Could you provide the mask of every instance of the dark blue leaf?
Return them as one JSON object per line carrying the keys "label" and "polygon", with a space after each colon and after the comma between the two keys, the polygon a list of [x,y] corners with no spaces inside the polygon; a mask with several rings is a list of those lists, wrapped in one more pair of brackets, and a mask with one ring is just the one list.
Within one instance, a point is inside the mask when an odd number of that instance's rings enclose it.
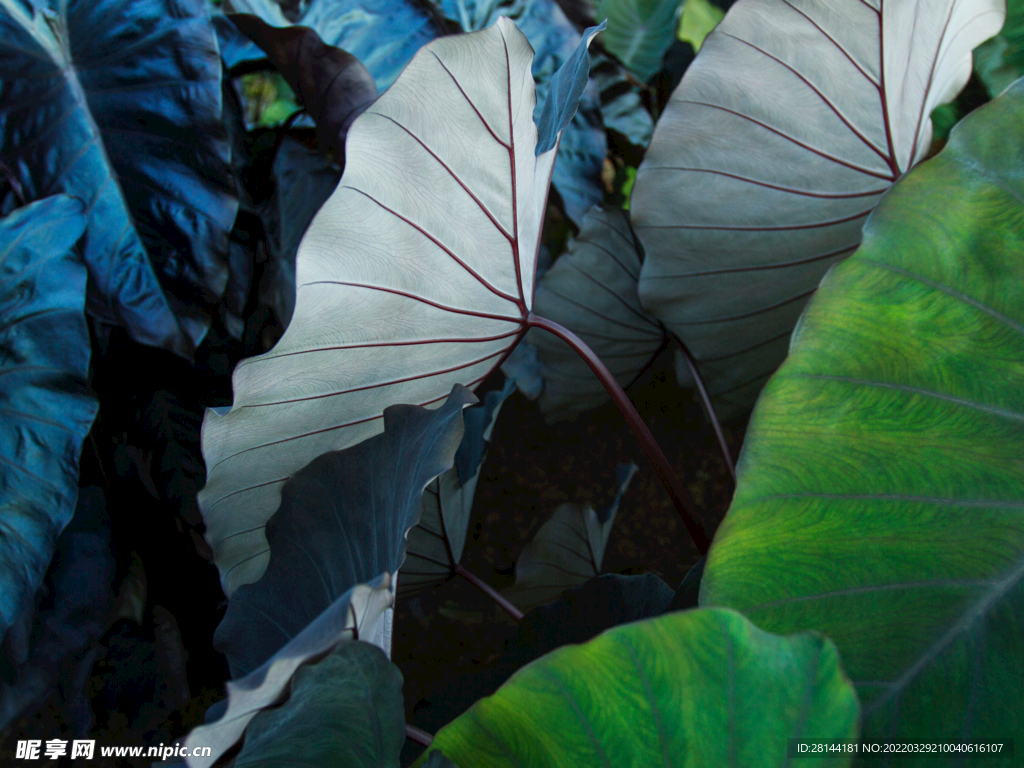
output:
{"label": "dark blue leaf", "polygon": [[267,524],[266,533],[271,555],[266,572],[257,582],[239,587],[231,596],[225,617],[215,633],[214,646],[227,656],[234,679],[257,668],[316,619],[346,591],[384,572],[395,574],[405,558],[406,534],[419,520],[424,487],[451,466],[463,433],[462,409],[477,399],[468,389],[456,384],[445,404],[434,411],[411,405],[395,405],[384,410],[385,432],[350,448],[321,455],[297,473],[283,486],[281,506]]}
{"label": "dark blue leaf", "polygon": [[87,272],[74,249],[86,226],[82,202],[63,195],[37,201],[0,220],[0,634],[4,634],[37,589],[52,557],[57,538],[72,517],[78,492],[78,465],[83,441],[96,415],[97,403],[86,391],[90,346],[84,311]]}
{"label": "dark blue leaf", "polygon": [[[209,328],[211,313],[227,287],[228,236],[238,207],[225,132],[221,122],[221,67],[216,37],[205,0],[51,0],[34,13],[16,0],[1,0],[0,15],[0,156],[10,159],[26,202],[64,191],[86,201],[89,221],[82,252],[89,271],[88,312],[99,319],[126,327],[135,340],[190,356]],[[17,201],[12,194],[0,200],[0,213],[11,211]]]}
{"label": "dark blue leaf", "polygon": [[325,44],[344,49],[361,61],[372,75],[379,91],[383,91],[391,85],[405,66],[422,46],[446,32],[439,19],[429,12],[429,5],[408,0],[312,0],[300,14],[285,17],[280,8],[268,0],[230,0],[231,11],[257,15],[268,25],[280,27],[293,23],[314,29]]}
{"label": "dark blue leaf", "polygon": [[590,43],[594,36],[606,28],[606,21],[599,25],[588,28],[583,34],[581,41],[573,53],[562,65],[551,79],[538,123],[539,137],[535,152],[538,156],[554,147],[560,132],[567,127],[578,109],[580,100],[589,80],[590,59],[588,49]]}
{"label": "dark blue leaf", "polygon": [[[84,737],[94,719],[85,692],[86,676],[80,673],[89,669],[99,652],[97,641],[107,629],[114,602],[114,579],[116,565],[112,549],[110,522],[102,489],[93,486],[80,490],[73,518],[58,538],[55,552],[40,593],[38,613],[30,603],[18,619],[26,618],[31,640],[24,658],[5,658],[4,662],[16,668],[16,678],[8,684],[0,682],[0,729],[5,729],[46,700],[59,682],[58,706],[64,721],[73,724],[76,737]],[[12,650],[13,626],[3,650]]]}

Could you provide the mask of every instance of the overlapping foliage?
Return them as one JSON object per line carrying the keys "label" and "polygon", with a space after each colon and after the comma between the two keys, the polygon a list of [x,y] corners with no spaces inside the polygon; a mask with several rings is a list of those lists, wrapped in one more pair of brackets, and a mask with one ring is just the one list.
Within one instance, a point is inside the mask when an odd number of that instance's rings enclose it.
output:
{"label": "overlapping foliage", "polygon": [[[216,564],[228,605],[214,639],[234,679],[186,744],[214,748],[188,765],[277,766],[299,762],[398,766],[405,741],[431,738],[404,720],[401,673],[390,659],[394,604],[462,576],[520,621],[502,659],[473,683],[453,680],[424,715],[438,735],[416,765],[783,765],[796,738],[999,741],[1021,731],[1021,634],[1024,329],[1024,87],[1019,3],[1000,0],[739,0],[726,15],[696,0],[659,2],[232,0],[221,12],[196,0],[69,2],[0,0],[0,444],[0,714],[7,725],[59,691],[77,731],[91,727],[84,683],[113,619],[168,624],[166,608],[148,606],[136,554],[118,606],[103,597],[114,580],[112,497],[130,477],[149,499],[172,506],[195,551]],[[675,591],[655,576],[598,575],[635,467],[623,465],[610,509],[563,503],[518,554],[515,584],[500,593],[462,566],[476,491],[500,409],[516,383],[493,378],[505,360],[550,417],[575,416],[612,397],[679,505],[679,483],[623,393],[670,344],[691,362],[681,380],[709,388],[708,415],[757,403],[739,465],[735,498],[710,550]],[[247,123],[246,85],[271,77],[284,95],[276,113]],[[143,356],[154,347],[152,382],[112,386],[110,361]],[[931,113],[956,99],[950,121],[992,96],[933,147]],[[172,393],[169,370],[185,371],[195,388]],[[936,764],[975,764],[977,753],[940,754]],[[165,668],[185,662],[156,638]],[[91,456],[79,480],[81,449],[89,431]],[[848,751],[816,762],[850,765]]]}

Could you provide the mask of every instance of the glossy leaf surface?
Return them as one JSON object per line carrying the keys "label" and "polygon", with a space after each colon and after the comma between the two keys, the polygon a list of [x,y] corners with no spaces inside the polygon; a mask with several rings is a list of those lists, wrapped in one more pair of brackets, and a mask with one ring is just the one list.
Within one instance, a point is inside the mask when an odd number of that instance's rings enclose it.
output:
{"label": "glossy leaf surface", "polygon": [[[904,742],[920,738],[969,740],[1022,732],[1024,717],[1015,693],[1024,683],[1022,618],[1024,608],[1024,354],[1024,145],[1019,128],[1024,117],[1024,80],[960,122],[942,153],[909,173],[888,193],[867,223],[860,251],[828,274],[795,331],[792,352],[763,393],[748,430],[733,505],[717,533],[702,581],[700,605],[724,605],[740,610],[762,628],[779,633],[814,627],[835,641],[864,706],[864,738]],[[961,765],[985,764],[967,755]]]}
{"label": "glossy leaf surface", "polygon": [[391,86],[420,48],[446,31],[427,6],[406,0],[319,0],[293,6],[297,11],[286,17],[280,5],[272,0],[229,0],[226,4],[231,11],[256,15],[270,26],[284,28],[294,24],[314,29],[325,44],[345,50],[357,58],[371,73],[378,89],[382,92]]}
{"label": "glossy leaf surface", "polygon": [[75,249],[87,225],[81,202],[60,194],[31,204],[0,219],[0,456],[0,598],[0,636],[6,632],[38,588],[52,556],[57,538],[73,516],[78,490],[78,467],[83,442],[90,429],[99,406],[87,390],[90,344],[84,311],[87,272]]}
{"label": "glossy leaf surface", "polygon": [[[214,646],[227,657],[234,679],[251,672],[304,628],[346,591],[384,571],[395,577],[405,558],[407,532],[421,519],[423,489],[452,465],[463,434],[462,408],[477,400],[472,393],[457,384],[445,404],[435,411],[401,404],[387,408],[384,414],[385,432],[348,449],[324,454],[295,474],[284,487],[281,506],[267,525],[268,549],[254,555],[270,563],[257,583],[244,585],[231,596],[225,616],[214,636]],[[382,647],[390,655],[390,637]]]}
{"label": "glossy leaf surface", "polygon": [[[0,153],[15,171],[26,202],[64,191],[87,202],[88,225],[82,251],[90,276],[87,309],[96,318],[126,327],[135,340],[189,356],[208,330],[212,307],[222,298],[227,282],[228,237],[238,206],[229,164],[229,149],[221,119],[221,68],[216,37],[204,0],[159,0],[143,3],[120,0],[21,1],[0,1],[0,58],[4,63],[0,87]],[[12,209],[10,196],[0,199],[3,213]]]}
{"label": "glossy leaf surface", "polygon": [[339,186],[314,219],[298,250],[296,311],[283,338],[270,353],[243,361],[233,373],[234,405],[230,413],[207,412],[202,443],[210,479],[199,498],[226,594],[260,576],[265,563],[246,559],[264,547],[261,527],[277,507],[281,486],[296,471],[324,452],[346,448],[382,431],[382,409],[394,403],[432,404],[445,399],[455,382],[474,387],[496,367],[520,337],[532,301],[537,249],[554,151],[535,157],[534,91],[529,44],[511,21],[503,18],[484,32],[439,39],[422,50],[391,89],[355,121],[348,134],[346,168]]}
{"label": "glossy leaf surface", "polygon": [[[788,766],[788,738],[812,735],[817,739],[854,739],[859,711],[856,694],[842,670],[834,644],[815,632],[784,638],[761,631],[734,610],[713,609],[680,612],[615,628],[582,645],[563,647],[517,672],[495,695],[482,700],[436,735],[432,747],[441,749],[462,768],[518,766],[575,768],[582,765],[691,767],[715,765]],[[850,756],[800,759],[801,765],[849,766]]]}
{"label": "glossy leaf surface", "polygon": [[642,304],[685,342],[697,361],[712,396],[733,410],[748,407],[784,356],[798,314],[828,268],[857,249],[865,219],[892,183],[929,152],[932,130],[929,115],[937,105],[954,99],[971,74],[971,49],[1000,30],[1005,12],[1004,0],[829,0],[739,0],[707,39],[665,109],[637,178],[629,210],[646,254],[639,287]]}
{"label": "glossy leaf surface", "polygon": [[[583,339],[625,388],[647,367],[666,342],[663,328],[641,308],[637,287],[641,264],[634,237],[624,212],[613,208],[603,209],[594,207],[586,216],[580,234],[570,242],[567,253],[561,256],[539,282],[535,298],[535,313],[559,323]],[[608,400],[607,392],[586,363],[562,339],[539,329],[532,329],[527,336],[527,341],[537,347],[543,371],[544,387],[540,400],[540,408],[552,420],[595,407]]]}

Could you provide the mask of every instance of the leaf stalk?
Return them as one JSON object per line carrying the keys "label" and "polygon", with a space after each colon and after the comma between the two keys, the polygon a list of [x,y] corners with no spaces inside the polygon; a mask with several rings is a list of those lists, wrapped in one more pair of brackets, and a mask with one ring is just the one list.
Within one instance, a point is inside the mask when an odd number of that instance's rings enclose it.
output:
{"label": "leaf stalk", "polygon": [[693,377],[700,398],[708,418],[713,428],[721,451],[734,485],[736,484],[736,477],[735,466],[721,426],[713,406],[712,402],[696,363],[688,349],[678,336],[671,334]]}
{"label": "leaf stalk", "polygon": [[406,723],[406,738],[415,743],[425,747],[430,747],[434,738],[428,733],[416,727]]}
{"label": "leaf stalk", "polygon": [[710,537],[694,511],[695,506],[689,494],[682,485],[657,442],[616,379],[588,345],[571,331],[558,323],[531,313],[527,320],[527,325],[545,330],[566,342],[587,364],[598,378],[619,410],[650,461],[701,555],[706,553],[710,545]]}
{"label": "leaf stalk", "polygon": [[496,590],[477,576],[465,568],[459,563],[455,569],[455,573],[464,578],[487,595],[517,621],[522,621],[523,614],[519,609]]}

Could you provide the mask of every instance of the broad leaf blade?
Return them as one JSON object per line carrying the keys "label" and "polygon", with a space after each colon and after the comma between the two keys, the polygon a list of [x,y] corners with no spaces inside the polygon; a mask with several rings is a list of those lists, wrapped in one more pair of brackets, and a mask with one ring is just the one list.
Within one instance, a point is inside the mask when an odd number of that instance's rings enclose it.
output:
{"label": "broad leaf blade", "polygon": [[1024,601],[1024,429],[1024,216],[1024,145],[1019,128],[1024,117],[1024,80],[956,125],[944,151],[900,180],[871,217],[859,252],[829,273],[795,331],[792,353],[763,393],[748,430],[734,502],[709,552],[700,604],[736,607],[768,631],[821,630],[834,639],[864,704],[864,738],[890,741],[987,739],[998,733],[1020,733],[1024,723],[1019,702],[1007,696],[1024,685],[1024,659],[1019,652]]}
{"label": "broad leaf blade", "polygon": [[684,341],[696,359],[712,396],[736,410],[750,406],[764,382],[785,356],[789,335],[801,310],[828,267],[855,251],[866,216],[893,182],[929,151],[932,127],[928,116],[937,105],[952,100],[970,77],[972,48],[999,30],[1004,14],[1004,0],[911,0],[889,3],[843,0],[828,5],[811,1],[739,0],[707,39],[667,106],[637,177],[630,212],[646,253],[639,289],[643,305]]}
{"label": "broad leaf blade", "polygon": [[[580,36],[558,6],[551,0],[440,0],[439,6],[447,16],[458,21],[466,33],[491,27],[501,16],[512,20],[526,36],[535,52],[532,71],[538,93],[533,119],[542,126],[542,113],[549,102],[552,84],[559,79],[565,84],[582,82],[586,86],[572,94],[562,91],[566,95],[579,100],[578,106],[552,102],[552,112],[564,110],[572,119],[562,130],[552,181],[568,216],[578,224],[589,208],[601,200],[600,173],[608,147],[601,119],[599,96],[595,85],[587,84],[586,77],[580,82],[574,77],[580,64],[589,67],[587,48],[591,35],[589,31]],[[553,134],[542,127],[539,147],[553,146],[544,140]]]}
{"label": "broad leaf blade", "polygon": [[[665,332],[658,322],[645,313],[641,307],[637,287],[641,264],[634,237],[625,214],[621,210],[594,208],[586,215],[581,231],[539,283],[535,298],[535,312],[540,316],[556,321],[582,338],[606,365],[622,386],[627,387],[650,363],[665,344]],[[568,417],[607,401],[607,393],[587,364],[563,341],[549,333],[536,329],[529,332],[527,341],[537,347],[543,368],[544,388],[539,404],[550,420]]]}
{"label": "broad leaf blade", "polygon": [[344,50],[324,43],[314,29],[300,26],[282,28],[268,25],[257,16],[249,14],[230,14],[232,22],[267,53],[270,60],[281,73],[317,125],[318,146],[323,150],[339,154],[344,150],[344,139],[350,125],[377,97],[377,89],[371,75],[356,57]]}
{"label": "broad leaf blade", "polygon": [[266,241],[268,262],[264,269],[259,288],[261,301],[271,308],[283,328],[287,328],[294,312],[296,297],[296,254],[302,238],[316,213],[336,189],[341,173],[340,168],[294,139],[286,136],[279,149],[273,163],[274,192],[262,208],[262,216],[267,235]]}
{"label": "broad leaf blade", "polygon": [[509,20],[503,19],[484,32],[439,39],[424,48],[392,87],[349,129],[346,170],[335,193],[317,214],[300,246],[297,264],[299,286],[295,314],[283,338],[269,354],[243,361],[233,373],[234,405],[228,415],[208,411],[202,434],[209,478],[200,498],[225,593],[260,577],[266,560],[249,558],[265,546],[261,527],[276,508],[284,481],[318,455],[351,446],[382,431],[382,409],[393,403],[433,404],[445,398],[455,382],[474,387],[497,366],[519,338],[532,301],[536,256],[554,151],[535,158],[534,91],[529,43]]}
{"label": "broad leaf blade", "polygon": [[[206,334],[212,310],[223,294],[228,280],[228,236],[238,207],[225,134],[221,121],[221,68],[216,38],[204,0],[164,0],[140,4],[125,0],[37,2],[34,14],[19,0],[0,2],[0,58],[6,63],[0,85],[0,156],[18,158],[15,169],[26,200],[34,200],[60,191],[81,198],[88,204],[88,226],[82,250],[89,274],[88,313],[107,322],[123,325],[135,340],[190,356]],[[0,206],[9,212],[10,199],[1,199]]]}
{"label": "broad leaf blade", "polygon": [[[257,552],[253,557],[271,562],[260,580],[236,590],[214,638],[214,646],[227,657],[234,679],[249,673],[300,632],[344,592],[384,571],[396,576],[405,558],[406,534],[419,521],[424,488],[452,465],[463,434],[462,409],[477,398],[458,384],[445,404],[435,411],[401,404],[387,408],[384,414],[385,432],[348,449],[322,455],[294,475],[284,487],[281,506],[267,526],[268,551]],[[390,637],[383,648],[390,655]]]}
{"label": "broad leaf blade", "polygon": [[284,28],[295,23],[315,30],[325,44],[348,51],[366,66],[381,92],[389,88],[420,48],[444,33],[444,29],[430,12],[428,6],[405,0],[317,0],[303,5],[300,13],[287,18],[279,5],[272,0],[229,0],[226,4],[232,11],[256,15],[269,25]]}
{"label": "broad leaf blade", "polygon": [[405,719],[402,695],[402,674],[377,647],[362,642],[341,643],[332,653],[319,662],[301,667],[293,677],[288,699],[281,707],[260,711],[248,726],[243,747],[233,764],[234,768],[292,768],[295,764],[376,768],[397,765],[405,736]]}
{"label": "broad leaf blade", "polygon": [[[462,768],[518,766],[575,768],[582,765],[781,766],[791,763],[787,755],[789,738],[850,739],[856,737],[859,708],[853,688],[843,672],[833,643],[815,632],[784,638],[761,631],[736,611],[713,609],[681,612],[612,629],[584,645],[563,647],[521,670],[493,696],[482,700],[436,735],[431,749],[441,749]],[[839,766],[850,765],[851,756],[830,756],[820,759],[808,757],[801,764]]]}
{"label": "broad leaf blade", "polygon": [[1024,74],[1024,2],[1020,0],[1006,0],[1007,15],[1006,20],[999,34],[979,46],[974,53],[974,70],[992,98],[998,95]]}
{"label": "broad leaf blade", "polygon": [[476,486],[487,452],[491,433],[502,404],[515,388],[514,380],[506,379],[504,388],[486,393],[484,402],[464,411],[465,432],[455,456],[455,465],[430,483],[422,495],[422,514],[418,523],[408,534],[406,559],[402,569],[401,596],[409,597],[434,587],[453,577],[462,555]]}
{"label": "broad leaf blade", "polygon": [[566,589],[581,585],[600,574],[605,549],[621,499],[638,467],[634,464],[617,466],[618,491],[609,510],[598,513],[589,505],[566,503],[559,506],[551,517],[538,531],[533,540],[524,547],[516,563],[516,580],[513,586],[503,590],[503,594],[522,610],[526,611],[556,599]]}
{"label": "broad leaf blade", "polygon": [[317,662],[344,642],[380,635],[387,614],[393,603],[393,584],[389,573],[384,573],[368,584],[360,584],[348,590],[311,623],[261,666],[244,677],[227,683],[228,698],[217,721],[194,728],[185,741],[191,755],[194,747],[211,747],[211,755],[204,757],[187,757],[188,768],[209,768],[241,739],[251,721],[260,711],[276,706],[286,697],[295,672],[305,664]]}
{"label": "broad leaf blade", "polygon": [[441,729],[478,700],[492,694],[520,668],[561,646],[586,642],[606,630],[618,625],[662,615],[673,599],[673,590],[658,577],[651,573],[640,575],[607,574],[592,579],[580,586],[567,589],[555,602],[532,609],[518,623],[516,635],[506,642],[503,653],[494,666],[448,680],[427,699],[416,704],[414,717],[419,727],[431,732]]}
{"label": "broad leaf blade", "polygon": [[647,82],[662,69],[662,61],[675,36],[679,7],[677,0],[602,0],[597,5],[596,17],[607,21],[608,29],[603,38],[605,48],[641,80]]}
{"label": "broad leaf blade", "polygon": [[86,226],[81,202],[59,194],[20,208],[0,221],[0,412],[4,413],[0,435],[0,462],[3,466],[0,499],[0,634],[4,634],[38,588],[53,554],[56,539],[72,517],[78,492],[78,468],[82,445],[96,415],[98,404],[87,392],[90,345],[84,310],[87,273],[74,249]]}

